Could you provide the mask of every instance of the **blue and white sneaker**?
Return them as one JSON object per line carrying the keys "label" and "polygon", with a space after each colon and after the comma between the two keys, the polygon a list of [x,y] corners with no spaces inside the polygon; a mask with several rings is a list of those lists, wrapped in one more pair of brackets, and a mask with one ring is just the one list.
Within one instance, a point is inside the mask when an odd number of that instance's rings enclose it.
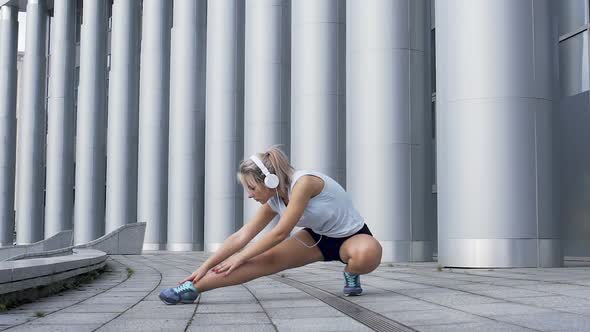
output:
{"label": "blue and white sneaker", "polygon": [[362,290],[360,282],[360,275],[357,274],[344,271],[345,286],[344,287],[343,292],[345,296],[357,296],[361,294]]}
{"label": "blue and white sneaker", "polygon": [[178,286],[173,288],[169,288],[165,289],[160,292],[159,297],[165,304],[172,305],[180,303],[188,304],[192,303],[197,299],[198,295],[198,291],[193,285],[192,281],[188,281]]}

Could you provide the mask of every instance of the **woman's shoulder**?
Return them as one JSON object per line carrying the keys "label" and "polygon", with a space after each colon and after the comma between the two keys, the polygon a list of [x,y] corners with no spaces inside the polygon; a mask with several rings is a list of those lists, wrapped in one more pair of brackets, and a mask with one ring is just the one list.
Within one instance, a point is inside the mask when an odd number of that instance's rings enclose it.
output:
{"label": "woman's shoulder", "polygon": [[321,192],[322,192],[326,184],[326,176],[323,174],[318,172],[301,170],[303,171],[296,171],[292,179],[291,188],[292,190],[296,185],[303,187],[309,191],[315,196]]}
{"label": "woman's shoulder", "polygon": [[327,176],[324,174],[319,172],[308,170],[298,170],[293,173],[293,174],[291,178],[291,187],[293,187],[300,179],[305,178],[309,179],[310,178],[319,178],[323,180],[325,180]]}

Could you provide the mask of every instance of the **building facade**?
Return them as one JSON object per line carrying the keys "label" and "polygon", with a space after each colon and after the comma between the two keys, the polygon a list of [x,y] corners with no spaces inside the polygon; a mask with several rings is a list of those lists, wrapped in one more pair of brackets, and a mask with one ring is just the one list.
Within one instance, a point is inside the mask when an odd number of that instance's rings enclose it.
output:
{"label": "building facade", "polygon": [[[321,171],[342,184],[384,248],[383,261],[438,261],[444,266],[471,267],[561,266],[564,256],[590,256],[590,143],[589,0],[552,1],[548,0],[371,0],[173,0],[0,0],[0,245],[18,244],[31,243],[73,227],[76,243],[88,242],[129,222],[147,222],[144,250],[217,250],[225,238],[254,216],[257,204],[247,200],[235,176],[239,161],[256,152],[280,143],[296,168]],[[17,60],[18,12],[26,12],[26,47],[21,66]]]}

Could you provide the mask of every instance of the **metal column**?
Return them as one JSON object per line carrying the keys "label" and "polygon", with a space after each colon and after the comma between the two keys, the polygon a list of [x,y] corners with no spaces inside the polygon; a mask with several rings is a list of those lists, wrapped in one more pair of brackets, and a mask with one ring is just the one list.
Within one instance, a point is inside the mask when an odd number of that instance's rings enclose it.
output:
{"label": "metal column", "polygon": [[47,46],[47,9],[45,0],[28,0],[27,7],[26,46],[24,60],[22,104],[18,121],[19,148],[18,155],[18,179],[16,219],[17,223],[17,244],[23,244],[32,243],[43,239],[44,184],[45,166],[45,142],[46,128],[45,124],[46,108],[46,68]]}
{"label": "metal column", "polygon": [[236,180],[237,167],[243,155],[243,103],[244,47],[243,43],[244,33],[244,2],[240,0],[209,0],[208,5],[207,30],[206,111],[206,135],[205,168],[206,172],[205,187],[205,251],[216,251],[224,240],[235,231],[238,226],[242,224],[243,198],[243,189]]}
{"label": "metal column", "polygon": [[346,151],[345,138],[346,117],[345,78],[345,31],[346,5],[345,1],[335,0],[318,1],[314,0],[298,0],[292,2],[292,51],[291,122],[291,162],[296,169],[309,169],[323,172],[345,186],[346,177],[345,172]]}
{"label": "metal column", "polygon": [[102,0],[84,0],[83,23],[81,29],[80,64],[80,78],[78,96],[76,148],[75,199],[74,214],[75,243],[84,243],[95,239],[104,234],[105,198],[105,185],[106,157],[105,153],[106,137],[106,91],[107,49],[107,2]]}
{"label": "metal column", "polygon": [[0,139],[1,143],[0,148],[0,246],[13,245],[14,228],[15,224],[14,211],[16,147],[16,135],[17,65],[18,23],[17,18],[18,8],[10,6],[1,6],[0,11]]}
{"label": "metal column", "polygon": [[[290,0],[251,0],[246,2],[245,13],[245,73],[244,96],[244,159],[275,144],[281,144],[284,151],[289,155],[290,139],[290,132],[289,128],[290,116]],[[251,199],[244,198],[244,224],[254,215],[260,204]],[[278,219],[269,224],[262,234],[275,225]]]}
{"label": "metal column", "polygon": [[557,44],[552,31],[552,16],[549,0],[529,1],[492,0],[470,1],[447,0],[436,1],[437,79],[437,138],[439,241],[439,262],[446,266],[477,267],[516,267],[561,266],[562,258],[557,221],[554,217],[552,192],[551,137],[551,124],[553,95],[553,50]]}
{"label": "metal column", "polygon": [[107,135],[107,172],[105,232],[108,233],[126,224],[137,222],[137,210],[138,120],[139,98],[139,55],[140,29],[139,25],[140,5],[139,0],[115,0],[113,4],[112,30],[111,37],[111,60],[109,84],[109,101]]}
{"label": "metal column", "polygon": [[173,23],[171,39],[170,116],[168,195],[168,250],[179,251],[203,250],[203,207],[204,169],[205,99],[205,60],[207,9],[205,0],[175,0],[173,7]]}
{"label": "metal column", "polygon": [[45,225],[45,239],[63,230],[71,230],[73,225],[74,150],[74,106],[75,28],[76,2],[65,0],[55,0],[54,5],[54,15],[51,31],[51,38],[48,103],[47,164],[46,188]]}
{"label": "metal column", "polygon": [[429,8],[425,0],[387,0],[371,1],[349,0],[347,10],[347,184],[355,205],[364,217],[383,247],[383,261],[423,261],[432,259],[433,243],[428,240],[427,224],[435,221],[425,219],[425,208],[431,208],[432,196],[428,190],[431,186],[430,165],[426,165],[430,144],[430,131],[425,131],[429,109],[430,92],[426,78],[428,60],[426,53],[429,37]]}
{"label": "metal column", "polygon": [[172,2],[168,0],[143,0],[143,7],[142,44],[140,76],[138,171],[138,192],[137,211],[138,221],[147,223],[144,244],[143,248],[147,250],[159,250],[166,249],[168,201],[168,155],[170,76],[170,35]]}

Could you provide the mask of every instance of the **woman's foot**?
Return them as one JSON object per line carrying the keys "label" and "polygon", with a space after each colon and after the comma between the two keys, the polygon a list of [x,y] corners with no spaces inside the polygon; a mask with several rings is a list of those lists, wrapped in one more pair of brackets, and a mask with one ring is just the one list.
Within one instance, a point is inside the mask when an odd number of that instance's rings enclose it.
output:
{"label": "woman's foot", "polygon": [[356,296],[361,294],[362,290],[360,282],[360,275],[353,273],[345,271],[344,272],[345,285],[343,291],[343,292],[345,296]]}
{"label": "woman's foot", "polygon": [[169,288],[165,289],[160,292],[159,297],[165,304],[171,305],[181,303],[188,304],[192,303],[197,299],[198,295],[198,291],[193,285],[192,281],[187,281],[182,284],[178,286],[173,288]]}

